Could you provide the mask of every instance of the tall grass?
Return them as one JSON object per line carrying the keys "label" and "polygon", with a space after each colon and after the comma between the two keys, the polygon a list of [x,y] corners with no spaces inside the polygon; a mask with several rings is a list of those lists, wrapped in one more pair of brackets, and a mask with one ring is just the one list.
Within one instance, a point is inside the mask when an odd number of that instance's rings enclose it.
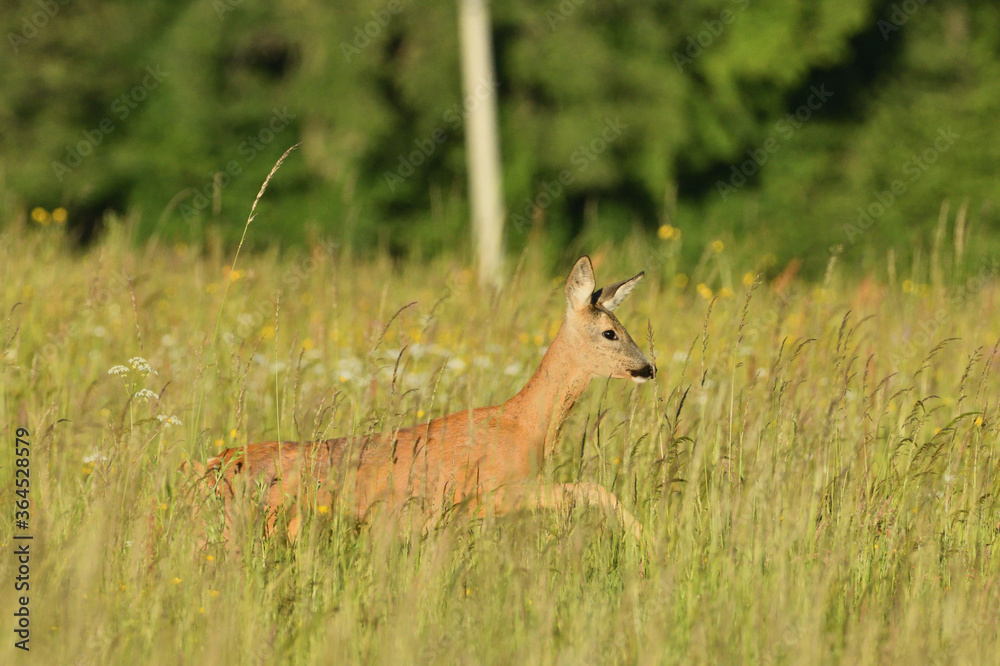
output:
{"label": "tall grass", "polygon": [[[998,295],[991,268],[960,271],[891,268],[890,279],[856,278],[832,264],[824,284],[809,286],[787,276],[749,289],[721,243],[708,251],[697,274],[679,279],[666,253],[637,243],[592,252],[602,283],[647,269],[647,278],[619,312],[636,339],[649,337],[661,372],[652,384],[596,381],[578,404],[544,473],[555,480],[592,480],[611,489],[644,525],[649,544],[638,545],[601,511],[531,512],[476,521],[453,515],[429,532],[394,524],[355,525],[336,507],[310,516],[297,543],[261,539],[259,514],[234,535],[241,549],[201,548],[181,461],[206,459],[221,448],[276,436],[302,439],[378,431],[505,399],[527,381],[563,311],[562,276],[545,275],[529,254],[502,293],[484,298],[467,268],[446,258],[425,265],[356,259],[339,247],[319,242],[300,252],[243,256],[239,268],[213,247],[134,248],[117,228],[87,254],[69,253],[55,234],[9,229],[0,240],[0,412],[4,417],[0,511],[0,660],[58,664],[161,663],[987,663],[1000,654],[1000,585],[994,544],[1000,531],[998,456]],[[31,655],[13,650],[13,432],[28,427],[32,443]]]}

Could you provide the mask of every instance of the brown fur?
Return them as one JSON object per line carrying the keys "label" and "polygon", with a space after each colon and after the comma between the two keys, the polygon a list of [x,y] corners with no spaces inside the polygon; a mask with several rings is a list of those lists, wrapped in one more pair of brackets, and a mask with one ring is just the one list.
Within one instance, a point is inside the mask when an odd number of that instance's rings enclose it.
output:
{"label": "brown fur", "polygon": [[[367,438],[341,438],[311,443],[265,442],[229,449],[209,460],[201,476],[225,502],[227,537],[239,480],[263,481],[267,489],[268,533],[273,532],[279,508],[292,498],[292,515],[287,531],[293,540],[299,527],[301,503],[325,507],[349,498],[359,519],[379,504],[395,509],[411,505],[430,516],[467,500],[482,508],[486,503],[498,512],[529,505],[561,507],[574,501],[602,505],[613,511],[636,536],[640,527],[609,492],[594,484],[525,485],[538,475],[545,453],[550,450],[572,405],[594,376],[631,378],[639,382],[651,377],[656,371],[612,313],[640,276],[594,293],[594,277],[588,257],[580,258],[566,283],[569,306],[562,326],[526,387],[502,405],[460,412],[422,424]],[[614,331],[618,339],[608,341],[603,332]]]}

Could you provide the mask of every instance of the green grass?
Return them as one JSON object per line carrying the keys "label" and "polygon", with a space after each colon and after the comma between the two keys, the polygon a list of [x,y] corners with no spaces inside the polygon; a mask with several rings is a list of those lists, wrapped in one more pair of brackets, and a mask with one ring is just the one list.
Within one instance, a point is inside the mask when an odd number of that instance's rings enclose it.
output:
{"label": "green grass", "polygon": [[[416,526],[382,523],[358,528],[338,509],[310,517],[298,542],[259,538],[259,521],[236,533],[242,552],[200,546],[181,461],[206,459],[222,447],[271,438],[302,439],[384,429],[506,399],[530,376],[563,311],[562,278],[543,274],[531,247],[504,291],[493,298],[479,293],[465,264],[443,259],[425,265],[354,259],[342,249],[318,245],[298,253],[244,255],[224,302],[229,256],[211,248],[132,246],[119,228],[85,254],[67,251],[57,231],[8,229],[0,238],[0,410],[5,428],[0,454],[0,662],[13,663],[13,448],[16,427],[31,431],[31,652],[16,664],[353,663],[985,663],[997,660],[1000,593],[995,542],[1000,532],[997,345],[1000,291],[991,279],[925,278],[918,267],[905,279],[861,280],[833,266],[824,284],[762,284],[747,301],[737,260],[712,249],[691,279],[674,276],[668,254],[636,244],[593,252],[599,283],[612,282],[646,268],[647,277],[618,313],[638,341],[650,331],[660,374],[651,384],[595,381],[574,410],[544,474],[556,480],[592,480],[612,490],[643,524],[650,545],[640,547],[601,511],[533,512],[474,521],[455,515],[426,535]],[[107,374],[140,356],[159,374]],[[128,399],[143,387],[159,397]]]}

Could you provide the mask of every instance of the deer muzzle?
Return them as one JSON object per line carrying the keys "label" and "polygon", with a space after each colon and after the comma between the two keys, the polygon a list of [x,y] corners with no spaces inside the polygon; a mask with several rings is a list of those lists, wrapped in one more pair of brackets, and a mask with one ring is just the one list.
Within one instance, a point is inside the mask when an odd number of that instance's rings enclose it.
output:
{"label": "deer muzzle", "polygon": [[637,370],[630,370],[628,371],[634,381],[639,382],[647,381],[655,376],[656,372],[656,368],[653,364],[649,363]]}

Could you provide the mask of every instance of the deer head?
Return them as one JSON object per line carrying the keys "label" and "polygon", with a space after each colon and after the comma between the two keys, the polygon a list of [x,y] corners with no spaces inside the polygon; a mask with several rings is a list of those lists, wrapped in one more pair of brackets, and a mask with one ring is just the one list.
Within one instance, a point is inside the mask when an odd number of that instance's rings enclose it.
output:
{"label": "deer head", "polygon": [[643,382],[653,378],[657,370],[636,344],[628,332],[614,314],[615,310],[628,295],[643,276],[643,271],[627,280],[597,289],[592,265],[588,256],[583,256],[576,262],[566,282],[565,290],[568,304],[564,320],[564,328],[574,359],[594,377],[608,377],[632,379],[637,382]]}

